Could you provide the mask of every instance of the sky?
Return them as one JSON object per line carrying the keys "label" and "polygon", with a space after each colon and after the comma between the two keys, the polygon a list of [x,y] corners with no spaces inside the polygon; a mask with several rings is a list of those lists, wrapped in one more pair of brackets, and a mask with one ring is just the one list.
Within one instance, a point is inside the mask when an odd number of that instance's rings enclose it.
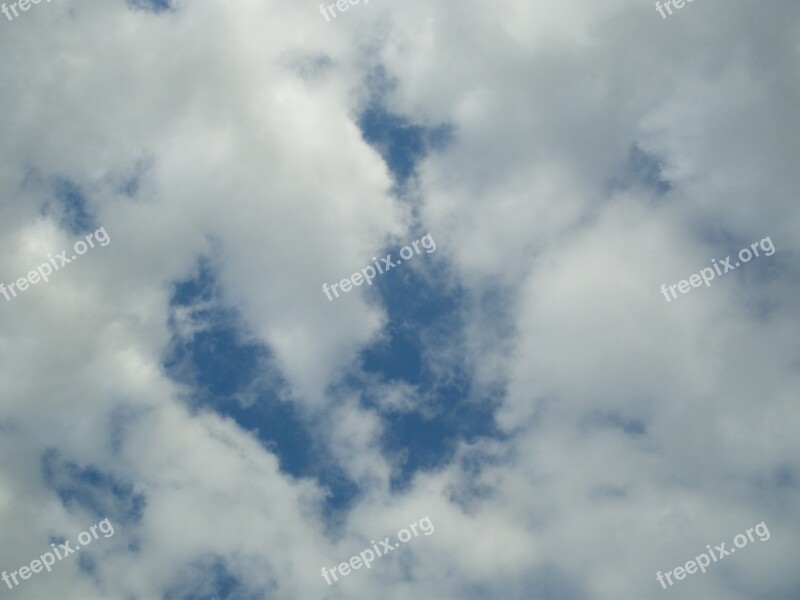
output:
{"label": "sky", "polygon": [[0,599],[60,600],[632,600],[653,599],[788,600],[800,598],[800,260],[800,5],[790,0],[696,0],[679,7],[638,0],[370,1],[326,5],[276,0],[51,0],[6,2],[0,12]]}

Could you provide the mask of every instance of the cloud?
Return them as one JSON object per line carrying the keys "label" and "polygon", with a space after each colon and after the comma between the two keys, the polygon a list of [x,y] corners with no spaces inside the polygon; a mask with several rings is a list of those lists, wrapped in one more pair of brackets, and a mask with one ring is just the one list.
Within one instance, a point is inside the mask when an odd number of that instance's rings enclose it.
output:
{"label": "cloud", "polygon": [[[13,571],[107,515],[117,534],[21,585],[24,597],[317,598],[611,598],[656,596],[656,575],[764,520],[773,536],[677,586],[684,597],[787,597],[797,592],[798,420],[797,213],[797,6],[785,0],[762,5],[694,3],[666,21],[651,6],[624,0],[603,3],[369,2],[328,23],[313,6],[267,2],[45,3],[2,25],[0,77],[0,280],[9,284],[74,242],[87,227],[104,226],[112,240],[9,303],[0,298],[0,567]],[[427,514],[437,530],[330,588],[319,573]],[[438,249],[330,303],[321,289],[429,231]],[[769,235],[778,251],[668,304],[658,289]]]}

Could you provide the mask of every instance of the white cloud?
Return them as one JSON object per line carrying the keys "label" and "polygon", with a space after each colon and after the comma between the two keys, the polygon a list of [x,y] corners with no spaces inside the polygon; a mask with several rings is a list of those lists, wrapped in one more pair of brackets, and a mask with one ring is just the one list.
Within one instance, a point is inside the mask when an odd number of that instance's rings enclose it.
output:
{"label": "white cloud", "polygon": [[[191,2],[160,16],[100,1],[43,4],[2,26],[0,77],[0,280],[10,283],[77,239],[41,210],[53,200],[53,178],[74,180],[113,241],[8,303],[0,298],[0,568],[13,571],[48,549],[50,535],[74,536],[97,520],[85,509],[64,507],[43,481],[41,455],[51,447],[79,465],[94,465],[130,484],[147,499],[143,517],[96,546],[97,581],[80,572],[77,558],[25,583],[22,597],[156,597],[180,585],[190,563],[218,554],[247,585],[273,588],[275,598],[521,597],[530,589],[547,598],[657,596],[656,570],[668,570],[763,520],[774,536],[677,585],[684,597],[783,597],[797,592],[797,407],[797,190],[797,8],[793,3],[694,3],[666,22],[646,3],[569,1],[557,5],[371,1],[327,24],[313,4]],[[467,317],[494,314],[481,303],[492,292],[501,298],[502,323],[469,323],[465,336],[429,341],[446,363],[467,352],[466,365],[482,385],[499,379],[507,390],[497,417],[510,439],[462,444],[450,465],[418,477],[405,493],[390,490],[390,462],[378,452],[383,428],[378,409],[424,409],[431,400],[408,385],[378,385],[377,410],[361,406],[355,394],[329,392],[387,321],[383,309],[358,291],[329,303],[320,288],[365,267],[389,239],[407,239],[413,211],[392,195],[390,172],[354,124],[370,93],[363,81],[380,64],[392,83],[386,105],[417,124],[454,126],[454,142],[419,165],[420,218],[448,265],[442,285],[463,285]],[[342,523],[324,522],[320,485],[281,473],[276,458],[232,422],[182,405],[187,390],[168,379],[161,364],[168,347],[171,285],[192,275],[199,255],[211,258],[225,302],[239,309],[250,335],[268,345],[315,432],[364,492]],[[332,566],[427,514],[437,531],[328,589],[318,572]],[[778,251],[667,305],[658,290],[769,234]],[[615,189],[635,143],[661,164],[672,189],[661,196],[643,183]],[[126,197],[121,183],[143,168],[136,198]],[[183,319],[183,333],[200,326]],[[124,405],[122,426],[112,421]]]}

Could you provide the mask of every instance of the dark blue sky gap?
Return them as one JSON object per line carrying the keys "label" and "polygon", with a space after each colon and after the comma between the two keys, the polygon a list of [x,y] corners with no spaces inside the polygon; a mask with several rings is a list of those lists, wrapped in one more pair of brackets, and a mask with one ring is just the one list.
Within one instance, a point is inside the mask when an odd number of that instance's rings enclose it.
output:
{"label": "dark blue sky gap", "polygon": [[249,590],[230,570],[222,557],[211,556],[202,559],[186,566],[178,575],[179,582],[175,583],[164,595],[164,600],[220,600],[224,599],[249,600],[268,600],[269,596],[265,596],[263,591]]}
{"label": "dark blue sky gap", "polygon": [[114,525],[124,525],[130,523],[136,523],[142,518],[146,505],[146,499],[143,494],[135,492],[131,484],[118,481],[114,476],[91,465],[83,466],[63,458],[58,450],[50,449],[42,457],[42,470],[44,480],[48,486],[56,492],[65,507],[80,506],[95,515],[100,520],[108,517]]}
{"label": "dark blue sky gap", "polygon": [[[375,284],[389,318],[387,337],[361,352],[361,361],[364,377],[356,374],[346,379],[345,384],[363,390],[376,378],[382,383],[404,382],[417,387],[421,397],[426,398],[425,411],[381,411],[384,429],[381,451],[399,465],[391,478],[394,491],[405,489],[416,472],[440,468],[450,462],[459,441],[471,442],[481,437],[501,437],[494,420],[494,411],[498,404],[502,390],[496,390],[491,397],[477,398],[469,371],[463,362],[445,368],[446,376],[437,375],[431,367],[431,360],[444,352],[457,349],[464,325],[460,318],[463,307],[463,291],[458,288],[449,289],[441,285],[447,279],[436,271],[443,266],[435,262],[435,254],[424,253],[411,260],[428,262],[416,265],[420,270],[400,266],[378,277]],[[364,406],[378,408],[368,393],[364,393]]]}
{"label": "dark blue sky gap", "polygon": [[382,67],[378,67],[368,74],[366,83],[371,95],[371,99],[363,113],[359,116],[358,125],[362,132],[362,137],[380,153],[398,184],[402,186],[415,172],[417,163],[430,151],[442,150],[453,140],[455,133],[454,126],[445,123],[434,127],[425,127],[411,122],[405,117],[389,112],[385,107],[385,99],[395,86],[394,82]]}
{"label": "dark blue sky gap", "polygon": [[94,219],[88,210],[88,202],[78,185],[67,179],[57,179],[53,185],[53,191],[59,205],[60,223],[72,233],[77,235],[95,229]]}
{"label": "dark blue sky gap", "polygon": [[452,138],[452,128],[446,125],[433,128],[427,128],[410,123],[407,119],[387,112],[384,108],[377,104],[369,107],[361,116],[358,123],[364,139],[380,153],[398,183],[402,184],[414,173],[417,163],[431,150],[443,148]]}
{"label": "dark blue sky gap", "polygon": [[[382,452],[400,466],[392,475],[392,486],[396,491],[405,488],[416,472],[438,468],[450,462],[458,441],[473,441],[480,436],[498,436],[493,414],[500,396],[476,399],[468,369],[463,364],[452,367],[446,381],[437,380],[429,360],[437,355],[440,339],[451,345],[460,338],[464,325],[459,319],[463,306],[463,290],[443,287],[442,282],[447,280],[440,264],[435,253],[416,256],[414,268],[398,267],[378,277],[374,286],[388,315],[387,338],[364,350],[360,357],[364,376],[355,374],[345,379],[344,384],[363,390],[375,379],[382,383],[404,382],[417,387],[421,397],[427,398],[426,413],[389,411],[381,413],[384,429]],[[385,71],[377,68],[367,81],[372,93],[372,101],[358,120],[363,137],[381,154],[400,188],[416,173],[417,164],[430,152],[442,150],[454,139],[455,129],[447,124],[429,128],[414,124],[404,117],[390,113],[384,106],[384,99],[394,86]],[[376,407],[369,393],[364,393],[364,405]],[[390,252],[397,259],[399,247],[382,253]]]}
{"label": "dark blue sky gap", "polygon": [[150,157],[146,157],[138,160],[133,164],[129,172],[124,175],[117,188],[119,192],[131,198],[135,199],[140,190],[143,179],[147,176],[154,165],[154,160]]}
{"label": "dark blue sky gap", "polygon": [[[271,364],[271,353],[265,346],[244,340],[234,311],[221,306],[215,291],[215,277],[207,261],[201,261],[197,277],[177,284],[171,303],[173,307],[190,306],[198,302],[211,302],[213,307],[197,313],[196,318],[207,327],[187,341],[174,334],[171,353],[163,365],[172,378],[192,385],[195,389],[193,401],[195,408],[206,408],[231,418],[244,429],[253,433],[278,459],[282,471],[295,477],[313,477],[332,492],[325,509],[330,512],[342,510],[356,497],[357,489],[311,433],[296,404],[287,400],[288,386]],[[252,402],[240,402],[236,397],[245,394]]]}
{"label": "dark blue sky gap", "polygon": [[175,10],[174,6],[172,4],[171,0],[127,0],[129,6],[134,9],[157,13],[162,13],[160,12]]}
{"label": "dark blue sky gap", "polygon": [[646,152],[635,142],[630,148],[627,160],[622,173],[611,181],[611,190],[626,190],[633,184],[639,184],[654,190],[657,196],[665,196],[672,188],[671,183],[663,177],[663,166],[659,157]]}

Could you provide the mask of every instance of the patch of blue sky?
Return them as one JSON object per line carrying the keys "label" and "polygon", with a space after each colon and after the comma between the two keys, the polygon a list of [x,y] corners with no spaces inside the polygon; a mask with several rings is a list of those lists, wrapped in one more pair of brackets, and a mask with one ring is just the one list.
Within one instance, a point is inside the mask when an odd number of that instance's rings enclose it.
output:
{"label": "patch of blue sky", "polygon": [[[382,451],[396,467],[392,477],[392,487],[396,490],[405,488],[416,472],[444,467],[451,459],[459,442],[471,442],[482,437],[502,437],[495,424],[494,413],[503,392],[499,389],[482,398],[471,380],[470,370],[462,361],[453,364],[441,358],[462,355],[464,291],[457,287],[448,287],[443,265],[434,253],[415,256],[414,269],[401,265],[377,278],[374,287],[388,316],[385,336],[361,353],[361,372],[345,379],[344,384],[361,390],[365,405],[380,409],[385,433],[382,439]],[[444,149],[454,139],[454,128],[446,123],[432,128],[414,124],[405,117],[391,113],[385,108],[384,99],[394,86],[382,68],[373,71],[367,81],[372,98],[358,122],[364,139],[380,153],[401,188],[416,172],[418,163],[430,152]],[[370,387],[397,384],[411,386],[419,396],[417,410],[383,410]],[[387,249],[392,255],[397,258],[399,249]]]}
{"label": "patch of blue sky", "polygon": [[263,600],[270,595],[265,596],[264,591],[251,590],[228,568],[224,560],[220,557],[206,557],[190,564],[183,568],[179,574],[179,581],[170,586],[163,596],[164,600]]}
{"label": "patch of blue sky", "polygon": [[359,118],[358,123],[364,139],[380,153],[399,185],[404,184],[408,178],[414,174],[417,164],[428,152],[444,149],[454,138],[454,128],[449,124],[443,124],[433,127],[428,127],[413,123],[405,117],[392,113],[385,108],[384,98],[394,85],[381,67],[371,72],[366,82],[371,94],[371,100]]}
{"label": "patch of blue sky", "polygon": [[58,211],[61,225],[75,235],[84,233],[96,228],[94,220],[88,209],[88,201],[78,185],[70,180],[59,178],[53,183],[54,194],[58,202]]}
{"label": "patch of blue sky", "polygon": [[144,495],[135,491],[131,484],[119,481],[116,477],[92,465],[84,466],[65,459],[57,449],[49,449],[42,455],[42,470],[45,483],[57,493],[63,505],[68,508],[79,507],[93,514],[98,520],[109,518],[113,524],[137,523],[142,517],[146,506],[146,499]]}
{"label": "patch of blue sky", "polygon": [[[361,372],[347,379],[347,384],[361,390],[365,405],[379,410],[385,431],[382,440],[382,450],[395,466],[391,484],[396,491],[405,488],[415,473],[442,467],[451,461],[459,442],[473,442],[481,438],[503,439],[493,417],[504,390],[479,391],[472,380],[471,370],[464,362],[462,314],[465,300],[464,289],[444,285],[445,277],[436,271],[444,268],[435,262],[432,255],[421,255],[413,260],[427,259],[431,263],[404,269],[402,265],[376,279],[377,290],[388,317],[385,336],[361,353]],[[397,384],[412,386],[417,396],[417,407],[411,410],[384,409],[369,387]]]}
{"label": "patch of blue sky", "polygon": [[643,150],[638,144],[634,143],[630,148],[627,160],[621,173],[614,178],[611,183],[611,188],[615,190],[625,190],[634,185],[641,185],[654,191],[657,196],[663,196],[672,190],[672,184],[663,176],[663,166],[658,157]]}
{"label": "patch of blue sky", "polygon": [[172,4],[171,0],[127,0],[128,5],[135,10],[140,10],[157,13],[175,10],[175,8]]}
{"label": "patch of blue sky", "polygon": [[136,161],[133,165],[129,172],[125,173],[121,178],[117,186],[119,192],[130,198],[135,198],[141,189],[142,180],[148,175],[154,164],[154,159],[148,157]]}
{"label": "patch of blue sky", "polygon": [[237,312],[223,306],[216,291],[216,278],[207,261],[201,261],[196,277],[177,284],[171,301],[173,312],[180,309],[191,309],[192,330],[190,335],[181,334],[176,319],[172,318],[173,340],[170,354],[163,365],[172,378],[194,386],[193,400],[194,408],[205,408],[232,419],[241,427],[253,435],[278,458],[282,472],[298,477],[314,478],[330,491],[324,511],[329,514],[347,508],[358,493],[357,485],[350,481],[313,434],[297,404],[291,401],[287,384],[274,367],[270,350],[260,343],[246,339]]}

